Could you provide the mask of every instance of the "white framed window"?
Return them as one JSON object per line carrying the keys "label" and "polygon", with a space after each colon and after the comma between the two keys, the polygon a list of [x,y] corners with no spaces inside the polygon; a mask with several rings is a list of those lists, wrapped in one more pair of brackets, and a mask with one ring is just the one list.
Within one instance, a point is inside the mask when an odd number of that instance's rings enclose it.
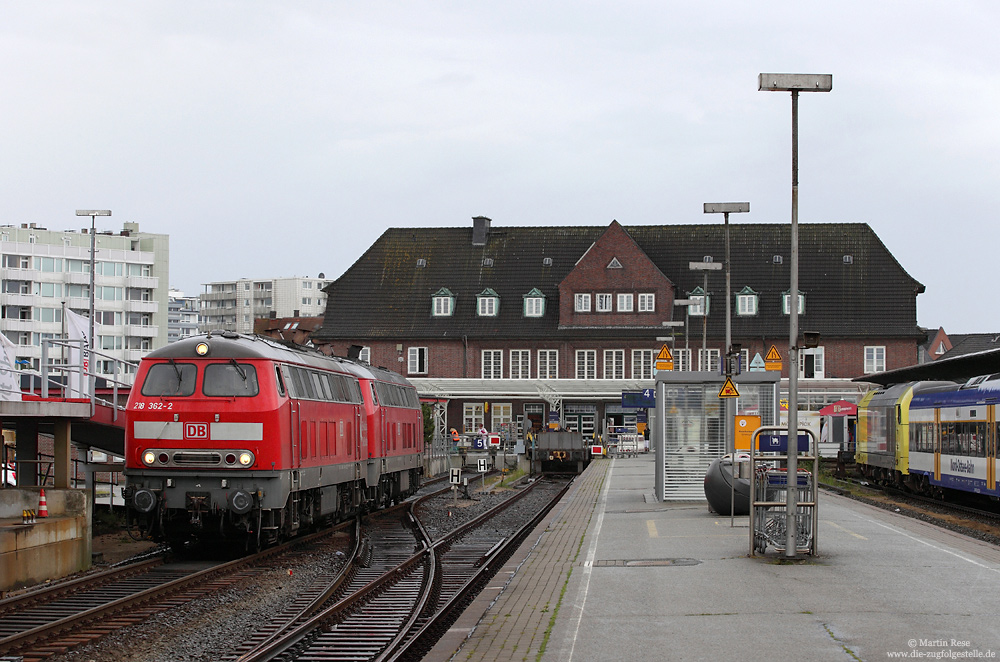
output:
{"label": "white framed window", "polygon": [[427,374],[428,370],[428,347],[410,347],[408,350],[408,374]]}
{"label": "white framed window", "polygon": [[698,349],[699,370],[703,371],[720,372],[720,349]]}
{"label": "white framed window", "polygon": [[574,299],[574,308],[575,312],[591,312],[591,295],[588,293],[576,293]]}
{"label": "white framed window", "polygon": [[531,351],[527,349],[510,350],[510,379],[530,379],[530,359]]}
{"label": "white framed window", "polygon": [[576,369],[575,371],[576,379],[596,379],[596,350],[576,350]]}
{"label": "white framed window", "polygon": [[361,347],[361,349],[358,357],[359,361],[371,364],[371,348],[367,346]]}
{"label": "white framed window", "polygon": [[[788,315],[790,314],[790,309],[789,304],[790,294],[786,292],[782,296],[782,308],[783,314]],[[805,301],[804,294],[799,293],[798,298],[798,314],[801,315],[805,313]]]}
{"label": "white framed window", "polygon": [[701,287],[697,287],[687,298],[693,302],[688,305],[688,316],[704,316],[708,314],[710,303],[710,299]]}
{"label": "white framed window", "polygon": [[737,294],[736,305],[736,312],[738,316],[753,316],[757,314],[758,310],[758,298],[756,293],[748,287]]}
{"label": "white framed window", "polygon": [[501,379],[503,375],[502,368],[502,362],[503,350],[482,350],[482,379]]}
{"label": "white framed window", "polygon": [[465,433],[477,433],[483,427],[485,422],[484,411],[484,407],[482,403],[465,403],[463,410],[463,424]]}
{"label": "white framed window", "polygon": [[477,297],[477,314],[482,317],[493,317],[498,315],[499,297],[494,291],[487,289]]}
{"label": "white framed window", "polygon": [[885,346],[866,346],[864,349],[864,374],[870,374],[885,371]]}
{"label": "white framed window", "polygon": [[540,317],[544,316],[545,306],[545,297],[536,289],[524,296],[524,317]]}
{"label": "white framed window", "polygon": [[621,349],[616,350],[604,350],[604,379],[624,379],[625,368],[624,370],[625,352]]}
{"label": "white framed window", "polygon": [[437,317],[452,316],[454,313],[454,307],[455,297],[448,289],[443,288],[432,296],[432,316]]}
{"label": "white framed window", "polygon": [[640,293],[638,296],[638,312],[655,312],[655,294],[651,293]]}
{"label": "white framed window", "polygon": [[656,351],[649,349],[650,350],[632,349],[632,378],[635,379],[649,380],[654,378],[654,363]]}
{"label": "white framed window", "polygon": [[625,294],[619,293],[617,296],[617,308],[618,312],[633,312],[634,301],[634,297],[632,293]]}
{"label": "white framed window", "polygon": [[596,296],[596,312],[612,312],[612,294],[608,293],[598,293]]}
{"label": "white framed window", "polygon": [[513,408],[511,403],[492,403],[490,407],[491,423],[490,430],[495,431],[500,431],[504,429],[504,426],[509,426],[513,420]]}
{"label": "white framed window", "polygon": [[538,351],[537,356],[537,379],[558,379],[558,350],[552,349],[543,349]]}
{"label": "white framed window", "polygon": [[673,353],[675,361],[674,362],[674,369],[677,371],[691,371],[691,349],[675,349]]}
{"label": "white framed window", "polygon": [[799,377],[806,379],[822,379],[825,377],[824,354],[824,347],[815,347],[817,348],[801,349],[799,353]]}

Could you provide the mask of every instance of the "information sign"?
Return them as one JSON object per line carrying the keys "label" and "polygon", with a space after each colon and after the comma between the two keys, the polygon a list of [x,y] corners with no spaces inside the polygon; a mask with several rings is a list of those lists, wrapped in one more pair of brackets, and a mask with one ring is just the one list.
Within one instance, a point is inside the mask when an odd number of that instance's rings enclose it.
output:
{"label": "information sign", "polygon": [[674,360],[666,344],[663,344],[655,359],[655,370],[673,370]]}
{"label": "information sign", "polygon": [[655,389],[647,389],[637,392],[622,392],[622,408],[632,408],[651,409],[655,408]]}
{"label": "information sign", "polygon": [[486,473],[488,470],[488,461],[484,458],[480,458],[477,462],[477,469],[479,473]]}
{"label": "information sign", "polygon": [[457,485],[461,484],[461,468],[450,468],[450,485]]}

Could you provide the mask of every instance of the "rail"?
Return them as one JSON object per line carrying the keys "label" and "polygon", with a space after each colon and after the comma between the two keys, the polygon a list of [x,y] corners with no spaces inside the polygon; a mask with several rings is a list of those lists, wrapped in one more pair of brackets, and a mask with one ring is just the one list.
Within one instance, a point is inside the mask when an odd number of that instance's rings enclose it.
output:
{"label": "rail", "polygon": [[[41,395],[42,399],[49,399],[53,385],[63,398],[86,398],[90,400],[92,417],[98,404],[110,407],[113,413],[112,418],[117,421],[119,412],[126,408],[118,403],[119,389],[127,390],[131,388],[131,383],[117,379],[107,374],[98,375],[93,369],[94,365],[93,357],[99,357],[111,361],[113,375],[128,374],[127,368],[131,366],[135,371],[139,364],[123,360],[95,349],[89,349],[81,339],[44,339],[42,343],[42,354],[40,366]],[[71,357],[74,353],[80,357],[80,363],[52,363],[50,357],[54,348],[68,349]],[[112,385],[112,400],[98,397],[96,391],[96,380],[99,376]],[[64,379],[53,379],[52,372],[64,375]]]}

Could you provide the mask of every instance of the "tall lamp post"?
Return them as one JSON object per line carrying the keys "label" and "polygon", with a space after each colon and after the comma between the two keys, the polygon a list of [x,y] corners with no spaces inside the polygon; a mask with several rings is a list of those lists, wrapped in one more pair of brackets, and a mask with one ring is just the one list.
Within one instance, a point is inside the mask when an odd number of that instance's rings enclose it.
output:
{"label": "tall lamp post", "polygon": [[96,235],[96,216],[111,216],[111,210],[76,210],[76,216],[90,216],[92,220],[90,232],[91,245],[90,256],[89,316],[90,320],[88,343],[89,356],[88,361],[88,366],[91,401],[93,407],[95,391],[93,361],[93,353],[95,346],[95,277]]}
{"label": "tall lamp post", "polygon": [[[725,371],[727,378],[732,376],[732,353],[733,355],[731,324],[732,301],[731,296],[730,236],[729,229],[729,213],[748,213],[750,209],[749,202],[738,202],[734,203],[703,203],[704,213],[724,213],[725,241],[725,261],[726,322],[725,337],[725,354],[726,358]],[[726,448],[727,453],[735,453],[735,403],[732,398],[726,398],[725,408],[726,416],[724,424]]]}
{"label": "tall lamp post", "polygon": [[787,482],[786,557],[795,557],[797,553],[796,528],[797,493],[798,411],[798,314],[799,310],[798,271],[798,96],[800,92],[830,92],[832,88],[832,74],[788,74],[760,73],[758,79],[759,91],[782,91],[791,93],[792,109],[792,158],[790,287],[789,298],[789,358]]}

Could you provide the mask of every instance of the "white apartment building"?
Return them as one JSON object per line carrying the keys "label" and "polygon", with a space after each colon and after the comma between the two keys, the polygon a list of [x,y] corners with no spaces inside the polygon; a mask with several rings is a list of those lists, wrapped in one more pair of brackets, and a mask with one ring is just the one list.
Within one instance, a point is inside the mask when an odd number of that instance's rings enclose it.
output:
{"label": "white apartment building", "polygon": [[181,291],[174,289],[170,289],[168,295],[168,343],[190,336],[198,333],[200,301],[197,296],[188,297]]}
{"label": "white apartment building", "polygon": [[316,278],[297,277],[268,279],[245,279],[204,284],[204,292],[199,295],[201,303],[201,317],[199,328],[201,332],[228,330],[244,333],[253,333],[255,318],[311,317],[323,316],[326,305],[326,296],[322,291],[330,282],[322,273]]}
{"label": "white apartment building", "polygon": [[[124,223],[121,232],[97,231],[95,256],[91,256],[90,229],[54,231],[31,224],[0,226],[0,330],[18,347],[17,358],[22,368],[39,369],[43,339],[65,337],[64,307],[89,318],[91,266],[94,262],[95,351],[100,352],[95,358],[96,373],[109,376],[115,374],[115,359],[137,363],[143,355],[167,343],[167,299],[169,263],[169,235],[140,232],[138,223]],[[135,367],[126,366],[119,374],[119,379],[130,383]]]}

